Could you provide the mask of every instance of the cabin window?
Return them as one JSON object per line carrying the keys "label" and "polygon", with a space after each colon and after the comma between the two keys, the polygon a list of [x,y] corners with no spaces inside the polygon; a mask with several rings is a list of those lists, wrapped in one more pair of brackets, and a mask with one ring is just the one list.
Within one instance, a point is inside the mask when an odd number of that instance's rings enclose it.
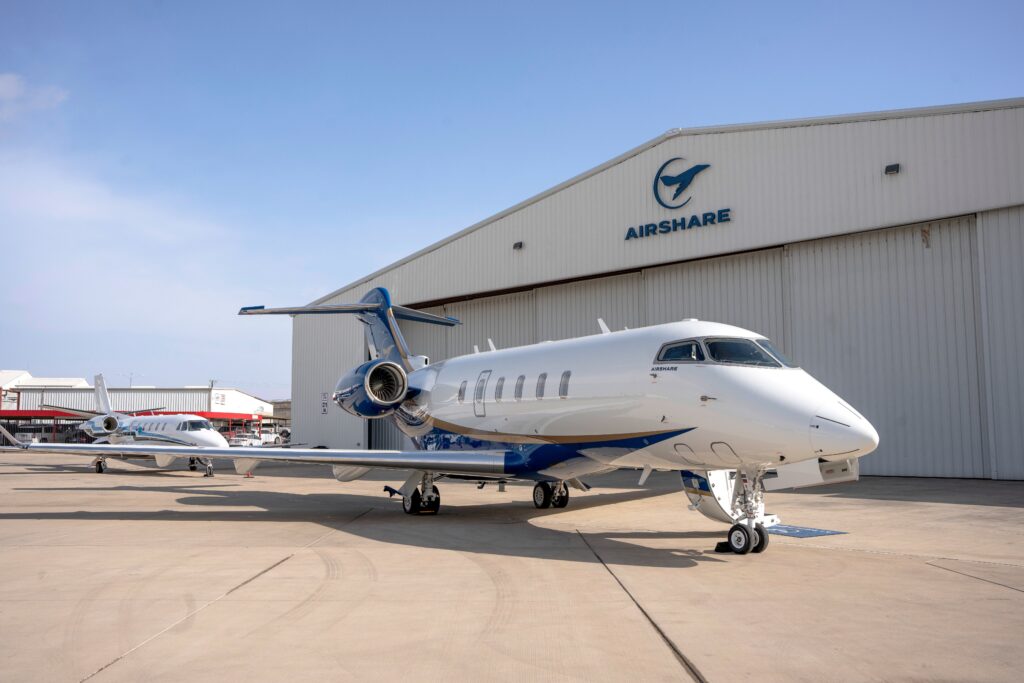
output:
{"label": "cabin window", "polygon": [[515,393],[514,395],[515,401],[520,401],[522,398],[525,381],[525,375],[520,375],[517,379],[515,389]]}
{"label": "cabin window", "polygon": [[782,366],[769,353],[749,339],[737,338],[729,339],[711,339],[705,340],[709,356],[718,363],[777,368]]}
{"label": "cabin window", "polygon": [[474,400],[478,403],[483,401],[488,375],[482,373],[477,382],[475,389]]}
{"label": "cabin window", "polygon": [[457,400],[460,404],[464,402],[466,393],[467,385],[467,381],[463,380],[460,385],[458,392]]}
{"label": "cabin window", "polygon": [[697,362],[705,360],[704,353],[698,341],[694,340],[689,340],[664,345],[657,356],[657,362],[667,362],[671,363],[682,362]]}
{"label": "cabin window", "polygon": [[495,401],[499,403],[502,399],[503,389],[505,378],[500,376],[496,383],[495,390]]}
{"label": "cabin window", "polygon": [[798,366],[782,353],[767,339],[757,339],[757,343],[771,354],[774,358],[787,367],[794,368]]}
{"label": "cabin window", "polygon": [[536,398],[539,400],[543,399],[544,395],[547,373],[541,373],[538,377],[536,388]]}
{"label": "cabin window", "polygon": [[559,386],[559,397],[563,399],[567,398],[568,394],[569,381],[572,373],[567,370],[562,373]]}
{"label": "cabin window", "polygon": [[177,431],[184,431],[185,429],[185,423],[179,423],[177,427]]}

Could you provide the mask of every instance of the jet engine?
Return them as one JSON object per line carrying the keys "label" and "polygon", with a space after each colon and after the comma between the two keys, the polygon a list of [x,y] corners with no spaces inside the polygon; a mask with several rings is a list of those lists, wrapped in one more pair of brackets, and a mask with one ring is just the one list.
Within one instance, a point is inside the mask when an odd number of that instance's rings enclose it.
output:
{"label": "jet engine", "polygon": [[372,419],[384,417],[393,413],[406,397],[408,393],[408,378],[404,369],[394,362],[378,359],[364,364],[350,371],[339,380],[333,395],[334,402],[345,411],[358,417]]}
{"label": "jet engine", "polygon": [[94,418],[82,424],[80,428],[91,436],[96,437],[106,436],[116,432],[122,428],[119,419],[114,415],[107,415]]}

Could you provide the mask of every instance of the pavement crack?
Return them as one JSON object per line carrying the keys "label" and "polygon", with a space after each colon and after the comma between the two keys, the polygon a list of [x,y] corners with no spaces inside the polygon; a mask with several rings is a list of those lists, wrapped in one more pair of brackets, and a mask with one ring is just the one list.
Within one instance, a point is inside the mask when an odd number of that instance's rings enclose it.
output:
{"label": "pavement crack", "polygon": [[[197,614],[291,559],[298,552],[309,548],[335,532],[337,528],[331,528],[294,552],[266,567],[257,573],[236,585],[215,598],[188,613],[163,629],[124,652],[106,664],[80,680],[80,683],[84,683],[164,634],[193,617]],[[346,522],[342,526],[349,524],[356,521],[371,512],[373,508],[369,508]]]}
{"label": "pavement crack", "polygon": [[594,556],[622,589],[671,651],[679,663],[697,683],[707,683],[707,680],[692,661],[686,656],[644,608],[590,543],[580,530],[576,529],[577,533]]}
{"label": "pavement crack", "polygon": [[924,563],[930,566],[947,571],[969,578],[984,582],[1019,592],[1024,593],[1024,590],[988,579],[983,578],[947,567],[935,564],[931,562]]}

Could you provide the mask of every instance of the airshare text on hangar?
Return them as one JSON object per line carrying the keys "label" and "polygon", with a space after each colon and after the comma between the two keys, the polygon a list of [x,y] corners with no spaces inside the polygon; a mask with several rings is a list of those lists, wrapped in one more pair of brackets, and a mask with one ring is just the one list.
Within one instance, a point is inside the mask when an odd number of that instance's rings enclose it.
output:
{"label": "airshare text on hangar", "polygon": [[626,232],[625,240],[650,236],[729,222],[731,209],[725,208],[714,212],[707,212],[700,214],[695,214],[688,217],[684,216],[678,219],[664,220],[657,223],[642,224],[635,227],[629,227]]}

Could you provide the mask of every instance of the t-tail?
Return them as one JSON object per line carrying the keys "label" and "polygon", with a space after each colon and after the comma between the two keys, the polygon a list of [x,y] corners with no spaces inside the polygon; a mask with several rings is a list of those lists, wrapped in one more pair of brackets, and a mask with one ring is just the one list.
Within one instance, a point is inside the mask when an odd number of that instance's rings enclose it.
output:
{"label": "t-tail", "polygon": [[389,292],[384,288],[375,288],[362,297],[359,303],[347,304],[319,305],[285,308],[266,308],[262,306],[242,307],[238,315],[272,315],[337,314],[341,313],[354,314],[365,326],[366,339],[372,358],[386,360],[400,365],[407,371],[419,369],[396,321],[402,320],[448,326],[460,324],[456,318],[440,316],[393,304]]}

